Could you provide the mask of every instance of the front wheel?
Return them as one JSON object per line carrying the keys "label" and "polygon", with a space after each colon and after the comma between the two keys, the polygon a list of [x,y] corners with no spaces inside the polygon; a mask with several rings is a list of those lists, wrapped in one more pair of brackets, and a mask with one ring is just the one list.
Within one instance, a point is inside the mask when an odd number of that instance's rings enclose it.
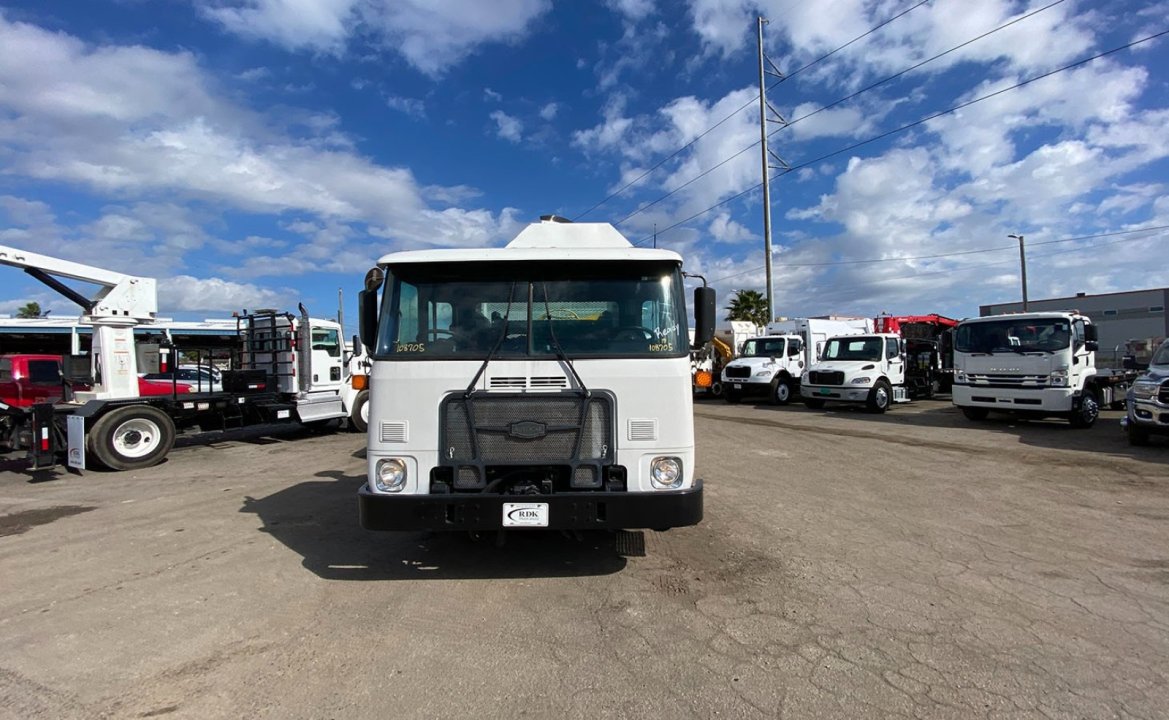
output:
{"label": "front wheel", "polygon": [[986,419],[989,414],[989,409],[981,407],[961,407],[962,412],[967,419],[974,421],[981,421]]}
{"label": "front wheel", "polygon": [[174,443],[176,432],[172,419],[159,409],[148,405],[131,405],[114,409],[97,420],[88,436],[88,449],[100,464],[112,470],[124,471],[142,469],[157,464],[168,454]]}
{"label": "front wheel", "polygon": [[772,404],[779,405],[787,405],[791,400],[791,387],[789,382],[778,378],[772,382],[771,391],[771,398]]}
{"label": "front wheel", "polygon": [[353,406],[350,410],[349,421],[349,425],[352,430],[356,432],[366,432],[368,427],[368,419],[369,411],[368,407],[369,395],[369,389],[362,390],[356,395]]}
{"label": "front wheel", "polygon": [[879,413],[883,413],[887,411],[892,401],[892,389],[890,384],[886,380],[882,379],[878,381],[870,392],[866,404],[868,409],[873,412]]}
{"label": "front wheel", "polygon": [[1096,391],[1090,388],[1085,388],[1082,394],[1079,408],[1071,411],[1068,418],[1072,427],[1080,429],[1086,429],[1091,427],[1095,422],[1098,417],[1100,408],[1097,398]]}

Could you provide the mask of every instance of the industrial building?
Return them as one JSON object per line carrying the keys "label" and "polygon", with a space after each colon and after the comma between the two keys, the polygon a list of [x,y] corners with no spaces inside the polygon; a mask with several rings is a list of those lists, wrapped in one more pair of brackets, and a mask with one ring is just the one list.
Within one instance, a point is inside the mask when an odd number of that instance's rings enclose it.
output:
{"label": "industrial building", "polygon": [[[1128,344],[1138,345],[1138,355],[1147,352],[1161,340],[1169,336],[1169,318],[1165,310],[1169,302],[1169,287],[1100,294],[1077,293],[1076,296],[1028,301],[1028,312],[1077,310],[1089,316],[1098,327],[1099,341],[1099,360],[1109,364],[1124,355]],[[980,305],[980,316],[986,316],[1024,311],[1021,302]]]}

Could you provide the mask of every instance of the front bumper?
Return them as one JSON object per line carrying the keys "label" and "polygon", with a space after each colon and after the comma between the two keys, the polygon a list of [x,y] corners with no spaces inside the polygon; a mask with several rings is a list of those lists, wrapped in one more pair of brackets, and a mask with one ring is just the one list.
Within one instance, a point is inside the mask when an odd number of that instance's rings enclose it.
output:
{"label": "front bumper", "polygon": [[808,399],[817,399],[829,401],[858,402],[865,402],[868,398],[872,387],[864,386],[833,386],[811,385],[801,385],[801,397]]}
{"label": "front bumper", "polygon": [[743,395],[765,395],[770,393],[772,379],[770,378],[759,380],[752,378],[728,378],[724,377],[722,381],[723,385],[724,391],[728,390],[739,393]]}
{"label": "front bumper", "polygon": [[952,387],[951,394],[953,404],[960,407],[980,407],[993,410],[1010,411],[1030,411],[1044,413],[1066,413],[1079,407],[1079,393],[1068,387],[1031,388],[1025,389],[993,387],[965,384],[956,384]]}
{"label": "front bumper", "polygon": [[1127,414],[1121,421],[1122,426],[1126,431],[1129,425],[1142,430],[1148,433],[1160,435],[1169,435],[1169,407],[1159,403],[1147,402],[1134,402],[1130,399],[1127,403]]}
{"label": "front bumper", "polygon": [[366,530],[503,530],[503,503],[548,503],[548,529],[662,529],[699,524],[703,517],[703,489],[701,480],[696,479],[693,486],[684,490],[643,492],[588,492],[541,495],[450,494],[444,495],[391,495],[374,493],[364,484],[358,492],[360,523]]}

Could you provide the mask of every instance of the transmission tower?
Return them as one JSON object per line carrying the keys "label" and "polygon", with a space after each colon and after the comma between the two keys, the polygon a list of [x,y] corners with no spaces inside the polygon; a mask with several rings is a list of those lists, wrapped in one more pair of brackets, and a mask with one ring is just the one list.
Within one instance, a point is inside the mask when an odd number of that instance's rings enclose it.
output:
{"label": "transmission tower", "polygon": [[[761,151],[762,190],[763,194],[763,223],[765,250],[766,288],[768,323],[775,321],[774,307],[772,265],[771,210],[769,172],[773,169],[790,169],[790,165],[768,148],[768,123],[773,123],[782,127],[788,125],[788,121],[766,100],[766,77],[771,76],[782,80],[785,76],[771,60],[765,56],[763,38],[763,27],[769,21],[760,15],[757,20],[758,40],[758,55]],[[772,161],[778,164],[772,166]]]}

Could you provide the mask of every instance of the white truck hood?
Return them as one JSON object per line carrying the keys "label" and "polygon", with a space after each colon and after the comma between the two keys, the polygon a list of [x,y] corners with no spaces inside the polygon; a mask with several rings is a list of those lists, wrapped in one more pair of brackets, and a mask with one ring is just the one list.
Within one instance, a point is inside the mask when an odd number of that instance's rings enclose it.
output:
{"label": "white truck hood", "polygon": [[[809,372],[830,372],[839,371],[844,373],[846,383],[850,378],[879,369],[880,363],[877,361],[838,360],[840,361],[822,361],[815,364],[809,368]],[[863,371],[862,368],[869,368]]]}
{"label": "white truck hood", "polygon": [[737,358],[728,363],[725,367],[748,367],[753,370],[776,367],[780,364],[768,357],[744,357]]}

